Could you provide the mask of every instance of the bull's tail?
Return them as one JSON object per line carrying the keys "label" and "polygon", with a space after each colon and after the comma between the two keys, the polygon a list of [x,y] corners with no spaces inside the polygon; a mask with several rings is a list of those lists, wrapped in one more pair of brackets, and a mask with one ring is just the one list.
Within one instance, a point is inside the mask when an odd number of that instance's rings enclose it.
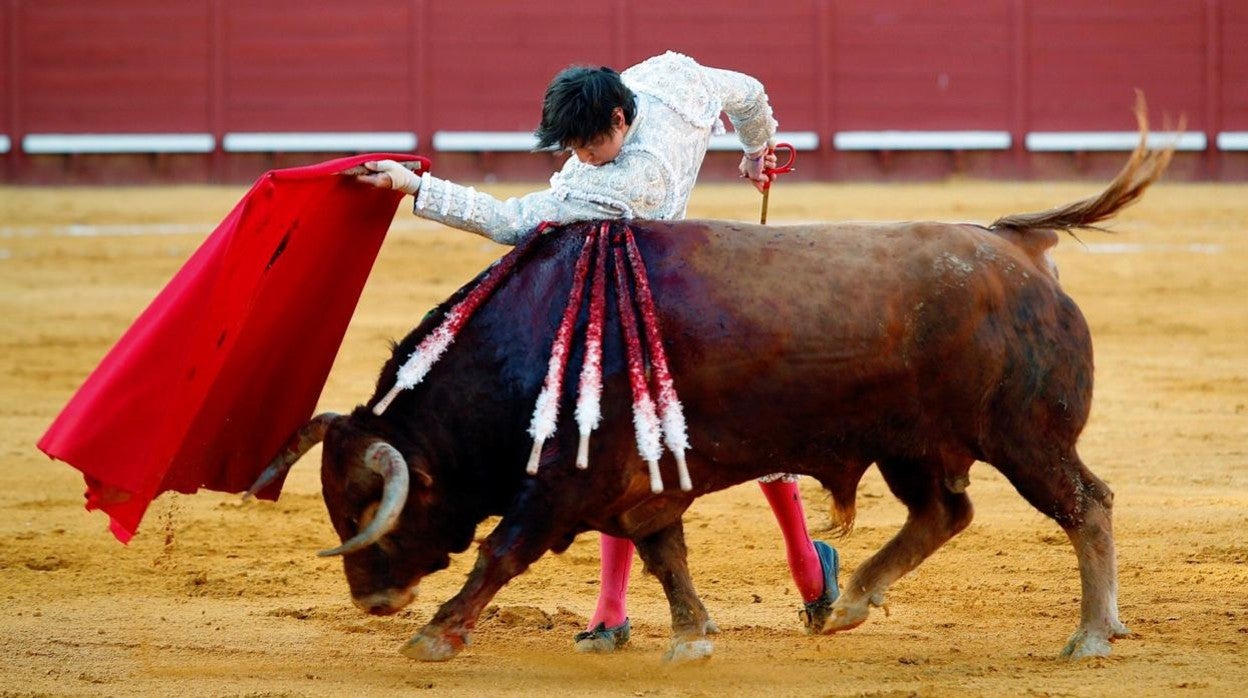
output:
{"label": "bull's tail", "polygon": [[[1175,148],[1174,142],[1161,149],[1150,149],[1147,144],[1148,131],[1147,108],[1143,94],[1138,90],[1135,111],[1140,133],[1139,143],[1123,168],[1107,188],[1098,195],[1044,211],[1009,215],[999,218],[990,225],[991,229],[1012,229],[1019,232],[1034,229],[1044,229],[1070,231],[1081,228],[1098,228],[1097,223],[1114,217],[1118,212],[1138,200],[1147,188],[1162,175],[1172,158]],[[1183,131],[1183,121],[1180,120],[1178,131]]]}

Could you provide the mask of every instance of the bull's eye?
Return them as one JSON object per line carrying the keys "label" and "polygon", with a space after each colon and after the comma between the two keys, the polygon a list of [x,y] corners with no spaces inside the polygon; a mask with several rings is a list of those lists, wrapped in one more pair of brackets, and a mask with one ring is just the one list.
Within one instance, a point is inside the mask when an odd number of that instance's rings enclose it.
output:
{"label": "bull's eye", "polygon": [[375,516],[380,504],[379,502],[374,502],[367,506],[360,514],[356,531],[361,530],[369,525]]}
{"label": "bull's eye", "polygon": [[394,543],[387,537],[383,537],[377,541],[375,545],[386,555],[390,557],[396,557],[398,553],[398,549]]}

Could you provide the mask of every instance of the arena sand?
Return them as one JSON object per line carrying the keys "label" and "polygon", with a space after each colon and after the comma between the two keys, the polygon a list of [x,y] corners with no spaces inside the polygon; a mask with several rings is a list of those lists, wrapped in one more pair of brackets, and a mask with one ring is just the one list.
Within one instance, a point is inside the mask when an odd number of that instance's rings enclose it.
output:
{"label": "arena sand", "polygon": [[[711,661],[685,666],[663,665],[670,620],[659,586],[635,564],[631,605],[633,643],[615,656],[576,656],[570,636],[582,627],[596,595],[597,536],[583,535],[564,555],[549,555],[499,593],[468,650],[449,664],[419,664],[396,651],[460,585],[475,554],[459,555],[452,568],[428,579],[417,602],[397,617],[369,618],[352,607],[338,561],[316,558],[313,552],[336,542],[318,495],[318,449],[297,466],[279,503],[250,503],[219,493],[161,497],[130,547],[112,540],[101,514],[83,512],[79,473],[38,453],[33,444],[89,370],[243,192],[239,188],[0,189],[0,435],[0,695],[367,695],[404,693],[554,695],[1241,695],[1248,682],[1248,444],[1248,187],[1162,184],[1113,223],[1117,236],[1088,231],[1060,243],[1056,253],[1064,285],[1087,314],[1096,344],[1097,384],[1092,417],[1080,444],[1084,460],[1115,489],[1123,617],[1137,636],[1115,643],[1113,657],[1070,663],[1056,657],[1078,620],[1079,582],[1073,550],[1056,524],[1029,507],[990,466],[975,466],[970,491],[978,512],[972,526],[892,590],[888,607],[852,633],[804,637],[775,524],[755,485],[747,484],[698,500],[686,517],[691,563],[700,593],[723,630]],[[345,410],[367,397],[388,348],[434,305],[504,250],[476,237],[418,221],[401,209],[321,399],[323,409]],[[928,185],[780,185],[772,196],[772,222],[824,219],[938,219],[986,222],[1004,213],[1045,208],[1093,193],[1103,183],[1023,184],[954,181]],[[839,545],[849,573],[893,534],[905,515],[873,470],[860,486],[858,528]],[[743,186],[711,185],[697,190],[690,215],[756,220],[758,199]],[[827,526],[826,498],[812,480],[803,483],[812,530]]]}

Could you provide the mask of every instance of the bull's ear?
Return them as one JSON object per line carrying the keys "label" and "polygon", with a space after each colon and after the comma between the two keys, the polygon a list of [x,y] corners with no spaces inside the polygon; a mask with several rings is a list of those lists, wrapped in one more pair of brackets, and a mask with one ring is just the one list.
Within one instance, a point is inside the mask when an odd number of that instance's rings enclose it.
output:
{"label": "bull's ear", "polygon": [[420,458],[416,458],[409,463],[413,484],[422,488],[427,489],[432,487],[434,480],[425,462]]}
{"label": "bull's ear", "polygon": [[[434,480],[429,468],[425,462],[420,457],[414,457],[407,463],[411,478],[411,485],[416,488],[427,489],[432,487]],[[374,471],[362,466],[350,471],[350,477],[361,487],[374,486],[376,481]]]}

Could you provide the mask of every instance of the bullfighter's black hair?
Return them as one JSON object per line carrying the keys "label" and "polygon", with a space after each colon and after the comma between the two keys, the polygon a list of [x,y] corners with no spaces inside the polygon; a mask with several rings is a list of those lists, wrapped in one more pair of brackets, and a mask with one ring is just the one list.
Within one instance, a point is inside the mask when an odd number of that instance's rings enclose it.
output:
{"label": "bullfighter's black hair", "polygon": [[571,66],[557,74],[548,87],[544,96],[541,123],[535,132],[539,150],[552,147],[576,147],[591,143],[601,136],[608,134],[612,128],[612,115],[615,108],[622,108],[625,124],[632,124],[636,109],[634,93],[624,84],[619,73],[608,67]]}

